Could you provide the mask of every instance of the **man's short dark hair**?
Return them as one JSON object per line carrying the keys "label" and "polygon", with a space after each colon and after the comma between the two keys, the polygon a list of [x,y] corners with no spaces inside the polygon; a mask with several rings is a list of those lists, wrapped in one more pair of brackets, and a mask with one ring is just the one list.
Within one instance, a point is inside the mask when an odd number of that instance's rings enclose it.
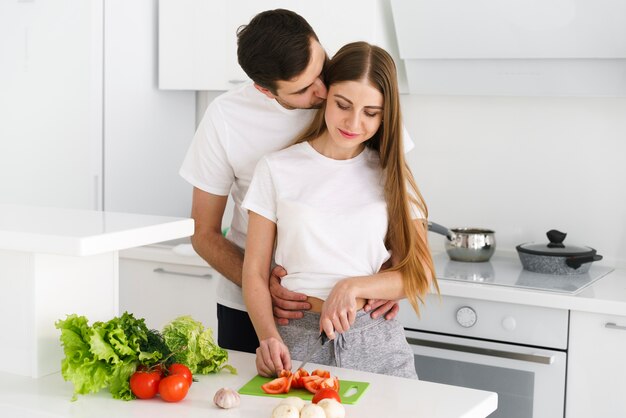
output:
{"label": "man's short dark hair", "polygon": [[305,70],[311,57],[311,39],[318,41],[317,36],[312,28],[304,18],[292,11],[283,9],[263,11],[258,14],[246,25],[242,26],[237,30],[238,62],[247,75],[258,85],[268,89],[275,95],[277,87],[276,82],[291,80]]}

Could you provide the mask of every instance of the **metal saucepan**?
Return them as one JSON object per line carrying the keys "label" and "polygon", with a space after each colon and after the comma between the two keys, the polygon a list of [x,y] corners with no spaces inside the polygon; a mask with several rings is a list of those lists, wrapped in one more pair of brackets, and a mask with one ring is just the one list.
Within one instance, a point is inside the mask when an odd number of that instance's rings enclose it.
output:
{"label": "metal saucepan", "polygon": [[602,256],[597,254],[595,249],[590,247],[566,245],[563,242],[567,234],[556,230],[551,230],[546,233],[549,243],[538,244],[532,243],[521,244],[516,247],[519,257],[524,269],[529,271],[547,274],[564,275],[583,274],[588,272],[592,262],[602,260]]}
{"label": "metal saucepan", "polygon": [[466,262],[483,262],[488,261],[495,251],[496,246],[495,233],[493,230],[477,228],[455,228],[449,229],[439,224],[433,222],[429,222],[428,227],[430,231],[443,235],[447,238],[445,244],[446,251],[451,260]]}

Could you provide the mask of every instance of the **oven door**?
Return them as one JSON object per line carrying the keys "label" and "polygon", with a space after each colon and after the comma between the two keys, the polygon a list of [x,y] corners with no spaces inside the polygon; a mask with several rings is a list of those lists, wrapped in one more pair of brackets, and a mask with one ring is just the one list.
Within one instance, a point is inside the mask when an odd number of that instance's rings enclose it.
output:
{"label": "oven door", "polygon": [[566,365],[566,352],[524,346],[491,342],[409,330],[405,330],[408,341],[414,352],[416,369],[420,380],[429,381],[495,392],[498,392],[498,409],[489,417],[522,418],[555,418],[564,416]]}

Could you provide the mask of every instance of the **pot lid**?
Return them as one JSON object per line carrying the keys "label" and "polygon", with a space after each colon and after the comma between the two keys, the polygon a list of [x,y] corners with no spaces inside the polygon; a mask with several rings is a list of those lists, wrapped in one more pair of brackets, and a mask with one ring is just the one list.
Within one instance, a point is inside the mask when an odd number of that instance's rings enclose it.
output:
{"label": "pot lid", "polygon": [[529,254],[540,255],[562,257],[577,256],[592,255],[596,254],[596,250],[590,247],[581,246],[565,245],[563,242],[567,234],[554,229],[547,232],[546,234],[550,242],[541,244],[535,243],[527,243],[519,245],[515,248],[520,252]]}

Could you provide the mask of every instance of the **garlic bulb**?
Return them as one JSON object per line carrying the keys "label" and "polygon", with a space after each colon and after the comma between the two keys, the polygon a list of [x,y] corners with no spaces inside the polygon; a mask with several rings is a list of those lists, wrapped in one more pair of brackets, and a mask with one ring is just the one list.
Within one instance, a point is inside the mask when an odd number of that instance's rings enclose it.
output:
{"label": "garlic bulb", "polygon": [[240,395],[235,391],[229,388],[220,388],[216,393],[213,400],[216,405],[221,408],[226,409],[238,407],[240,403]]}

